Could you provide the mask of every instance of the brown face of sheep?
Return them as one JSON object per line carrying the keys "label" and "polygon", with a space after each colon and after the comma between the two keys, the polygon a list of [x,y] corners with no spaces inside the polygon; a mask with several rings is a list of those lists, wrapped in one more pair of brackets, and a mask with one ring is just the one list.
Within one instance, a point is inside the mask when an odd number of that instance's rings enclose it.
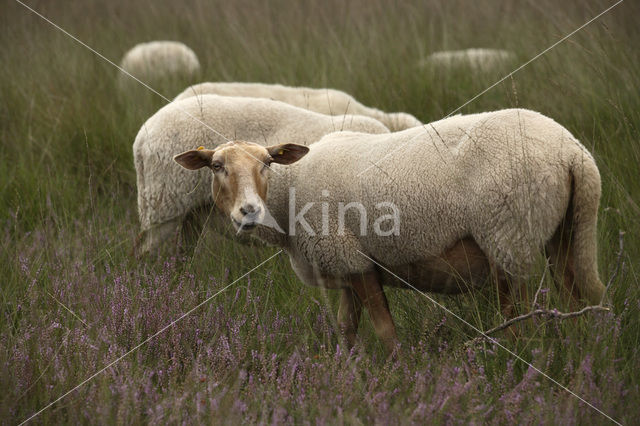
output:
{"label": "brown face of sheep", "polygon": [[268,187],[268,175],[271,163],[291,164],[299,160],[309,151],[307,147],[295,144],[284,144],[264,147],[254,143],[237,141],[227,143],[212,150],[202,148],[185,152],[174,157],[175,161],[186,169],[197,170],[203,167],[209,167],[213,174],[212,190],[214,202],[224,213],[229,215],[235,228],[239,231],[249,231],[264,220],[266,209],[265,203]]}

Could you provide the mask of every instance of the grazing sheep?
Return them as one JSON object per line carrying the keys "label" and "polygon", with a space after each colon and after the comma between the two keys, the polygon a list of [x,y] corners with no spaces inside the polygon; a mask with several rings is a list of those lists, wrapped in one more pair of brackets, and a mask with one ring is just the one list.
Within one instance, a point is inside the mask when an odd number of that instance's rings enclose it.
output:
{"label": "grazing sheep", "polygon": [[442,67],[446,69],[457,67],[468,67],[474,70],[486,72],[498,68],[515,60],[515,55],[509,51],[500,49],[472,48],[472,49],[449,51],[443,51],[432,53],[418,64],[422,67]]}
{"label": "grazing sheep", "polygon": [[[188,84],[196,79],[200,71],[200,64],[196,55],[189,47],[182,43],[174,41],[154,41],[136,45],[125,54],[121,62],[121,68],[153,88],[165,83]],[[126,90],[138,84],[128,75],[120,72],[119,83],[121,90]]]}
{"label": "grazing sheep", "polygon": [[[287,251],[295,271],[304,283],[342,290],[338,321],[350,342],[354,341],[362,305],[367,308],[375,329],[389,350],[397,343],[395,328],[383,290],[382,285],[405,286],[380,265],[423,291],[453,293],[483,286],[489,276],[497,281],[503,306],[511,305],[509,283],[518,284],[530,272],[537,255],[546,248],[555,272],[572,297],[599,303],[605,291],[597,273],[596,228],[601,178],[592,156],[565,128],[539,113],[521,109],[507,110],[448,118],[423,127],[390,134],[373,135],[351,132],[331,133],[309,148],[293,144],[264,147],[244,142],[228,143],[211,150],[187,151],[174,159],[187,169],[211,168],[214,175],[212,191],[221,195],[217,204],[229,216],[238,231],[253,229],[258,237]],[[246,154],[273,165],[274,174],[265,173],[263,165]],[[279,227],[261,225],[266,211]],[[370,218],[378,216],[372,226]]]}
{"label": "grazing sheep", "polygon": [[[174,234],[198,208],[213,204],[210,190],[211,174],[203,171],[196,174],[187,172],[173,162],[173,156],[185,150],[204,145],[214,147],[227,141],[215,131],[229,138],[234,137],[266,144],[281,140],[291,140],[304,145],[311,144],[330,132],[346,129],[370,133],[388,133],[388,129],[377,121],[368,117],[350,115],[334,117],[316,113],[273,100],[242,97],[226,97],[214,95],[204,95],[169,103],[146,121],[139,131],[133,146],[134,160],[137,174],[138,206],[142,230],[139,243],[139,250],[146,252]],[[200,225],[196,223],[194,228],[189,227],[182,230],[199,235]]]}
{"label": "grazing sheep", "polygon": [[216,94],[226,96],[242,96],[266,98],[280,101],[315,112],[331,115],[337,115],[352,114],[368,116],[376,119],[393,131],[401,130],[422,125],[420,121],[408,113],[386,113],[380,110],[363,105],[347,93],[333,89],[318,89],[302,87],[292,87],[275,84],[224,82],[206,82],[189,87],[176,97],[175,100],[203,94]]}

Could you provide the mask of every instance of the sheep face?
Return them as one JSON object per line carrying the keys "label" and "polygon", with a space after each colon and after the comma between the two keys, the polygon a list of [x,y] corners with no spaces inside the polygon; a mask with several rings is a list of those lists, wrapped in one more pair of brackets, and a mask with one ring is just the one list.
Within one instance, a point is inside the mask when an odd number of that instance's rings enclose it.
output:
{"label": "sheep face", "polygon": [[305,146],[293,144],[284,144],[264,147],[254,143],[236,141],[222,145],[213,150],[201,148],[185,152],[174,157],[175,162],[190,170],[197,170],[203,167],[209,167],[213,174],[212,191],[214,202],[224,213],[229,215],[234,226],[239,231],[250,231],[264,220],[266,212],[265,200],[267,196],[269,171],[271,163],[288,164],[296,162],[310,150]]}

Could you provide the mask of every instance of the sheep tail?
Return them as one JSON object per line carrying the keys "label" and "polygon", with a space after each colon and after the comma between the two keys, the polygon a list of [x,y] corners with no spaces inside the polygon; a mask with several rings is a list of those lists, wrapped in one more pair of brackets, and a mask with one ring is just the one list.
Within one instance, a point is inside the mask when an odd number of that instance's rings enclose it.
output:
{"label": "sheep tail", "polygon": [[597,250],[597,217],[601,191],[601,184],[600,175],[594,160],[590,155],[583,151],[574,160],[570,168],[573,186],[571,204],[567,213],[572,226],[569,255],[572,259],[575,285],[581,296],[586,299],[592,304],[599,304],[602,299],[605,289],[598,275]]}

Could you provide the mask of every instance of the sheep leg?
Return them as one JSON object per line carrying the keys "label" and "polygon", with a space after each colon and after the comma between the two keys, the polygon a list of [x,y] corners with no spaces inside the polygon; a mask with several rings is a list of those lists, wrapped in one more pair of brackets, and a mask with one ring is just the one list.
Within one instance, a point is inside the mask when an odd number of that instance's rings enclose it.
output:
{"label": "sheep leg", "polygon": [[199,245],[204,243],[200,240],[205,236],[204,228],[210,228],[214,230],[213,234],[225,240],[248,245],[256,245],[261,242],[249,236],[242,235],[238,235],[229,222],[229,219],[215,210],[213,204],[207,204],[196,208],[185,215],[183,220],[181,229],[182,243],[182,247],[184,255],[193,256]]}
{"label": "sheep leg", "polygon": [[348,346],[352,348],[355,343],[358,327],[362,309],[362,303],[358,297],[351,288],[343,288],[341,291],[340,305],[338,311],[338,324],[341,331],[345,336]]}
{"label": "sheep leg", "polygon": [[167,221],[163,223],[157,224],[150,228],[142,231],[138,237],[134,250],[137,255],[141,256],[156,250],[160,247],[163,242],[169,240],[177,234],[179,226],[181,226],[181,219],[178,218]]}
{"label": "sheep leg", "polygon": [[561,292],[564,303],[569,305],[571,311],[576,309],[581,295],[575,284],[574,263],[572,253],[570,249],[570,237],[567,223],[562,223],[546,247],[547,251],[547,257],[550,263],[550,268],[554,277],[554,281]]}
{"label": "sheep leg", "polygon": [[514,316],[514,300],[512,292],[509,283],[505,280],[498,279],[498,295],[500,306],[501,311],[504,318],[510,318]]}
{"label": "sheep leg", "polygon": [[350,284],[364,306],[368,311],[376,333],[382,341],[387,351],[390,353],[397,347],[398,340],[394,323],[389,308],[387,300],[382,287],[375,271],[371,271],[358,275],[351,276]]}
{"label": "sheep leg", "polygon": [[525,287],[521,280],[509,277],[501,270],[494,265],[492,265],[492,275],[497,283],[498,297],[502,314],[504,318],[511,318],[515,316],[516,312],[516,308],[515,303],[519,290]]}
{"label": "sheep leg", "polygon": [[[529,306],[528,295],[525,282],[521,279],[509,277],[500,269],[496,269],[494,277],[497,280],[498,294],[502,316],[506,319],[511,319],[517,315],[516,304],[516,300],[525,300],[525,306]],[[508,328],[508,332],[511,338],[517,339],[524,334],[521,323],[512,326]]]}
{"label": "sheep leg", "polygon": [[192,255],[197,247],[206,223],[211,220],[211,216],[217,216],[210,210],[214,207],[211,205],[205,205],[196,208],[187,213],[184,217],[181,228],[182,244],[182,248],[185,255]]}

